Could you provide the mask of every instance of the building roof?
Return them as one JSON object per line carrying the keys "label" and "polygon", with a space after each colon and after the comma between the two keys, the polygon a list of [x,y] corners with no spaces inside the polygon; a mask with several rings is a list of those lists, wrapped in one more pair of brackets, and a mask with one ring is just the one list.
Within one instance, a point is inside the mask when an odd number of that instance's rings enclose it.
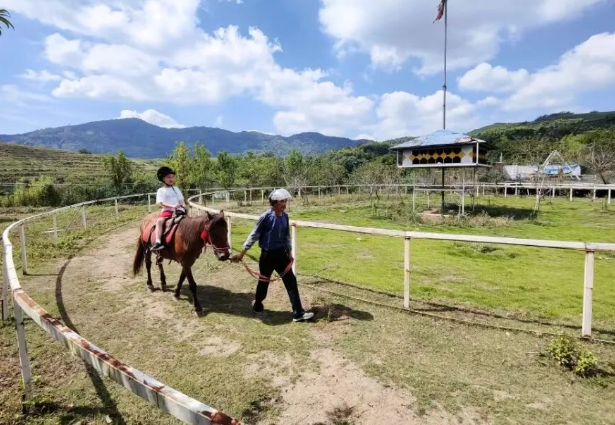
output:
{"label": "building roof", "polygon": [[462,133],[457,133],[447,130],[438,130],[438,131],[425,135],[413,138],[413,139],[395,146],[390,149],[394,150],[398,150],[411,148],[426,147],[448,146],[453,145],[462,145],[474,143],[484,143],[484,141]]}

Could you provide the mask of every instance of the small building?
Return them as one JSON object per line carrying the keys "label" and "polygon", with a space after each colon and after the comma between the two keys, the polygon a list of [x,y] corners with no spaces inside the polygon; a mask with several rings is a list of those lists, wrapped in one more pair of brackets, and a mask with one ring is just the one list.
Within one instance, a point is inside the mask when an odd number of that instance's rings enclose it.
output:
{"label": "small building", "polygon": [[488,167],[486,156],[488,150],[486,142],[468,135],[445,130],[438,130],[437,132],[414,138],[390,149],[397,152],[397,165],[401,168],[427,168],[472,167]]}

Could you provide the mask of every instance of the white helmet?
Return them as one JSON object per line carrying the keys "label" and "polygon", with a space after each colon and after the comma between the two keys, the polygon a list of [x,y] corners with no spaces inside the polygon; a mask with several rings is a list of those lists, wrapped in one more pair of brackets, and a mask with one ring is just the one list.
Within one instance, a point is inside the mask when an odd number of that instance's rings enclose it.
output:
{"label": "white helmet", "polygon": [[276,189],[270,193],[269,198],[270,200],[275,201],[279,201],[287,199],[292,199],[292,195],[285,189],[283,188],[279,188],[281,189]]}

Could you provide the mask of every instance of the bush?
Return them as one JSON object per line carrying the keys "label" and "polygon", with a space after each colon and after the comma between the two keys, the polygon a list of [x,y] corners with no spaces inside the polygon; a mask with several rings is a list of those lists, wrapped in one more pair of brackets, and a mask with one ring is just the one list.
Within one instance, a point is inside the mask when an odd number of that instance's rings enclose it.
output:
{"label": "bush", "polygon": [[550,344],[547,350],[550,356],[556,360],[558,364],[565,367],[581,377],[589,377],[595,375],[598,370],[597,366],[598,360],[595,354],[588,349],[580,346],[573,338],[562,335],[553,340]]}

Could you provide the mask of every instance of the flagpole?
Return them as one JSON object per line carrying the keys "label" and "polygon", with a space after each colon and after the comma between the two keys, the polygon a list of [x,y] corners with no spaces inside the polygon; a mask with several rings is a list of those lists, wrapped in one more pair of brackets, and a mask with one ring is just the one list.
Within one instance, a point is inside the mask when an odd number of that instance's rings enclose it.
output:
{"label": "flagpole", "polygon": [[446,129],[446,109],[447,87],[447,43],[448,21],[448,12],[447,14],[448,0],[443,0],[444,4],[444,13],[445,25],[444,34],[445,32],[444,39],[444,74],[443,97],[443,129]]}

